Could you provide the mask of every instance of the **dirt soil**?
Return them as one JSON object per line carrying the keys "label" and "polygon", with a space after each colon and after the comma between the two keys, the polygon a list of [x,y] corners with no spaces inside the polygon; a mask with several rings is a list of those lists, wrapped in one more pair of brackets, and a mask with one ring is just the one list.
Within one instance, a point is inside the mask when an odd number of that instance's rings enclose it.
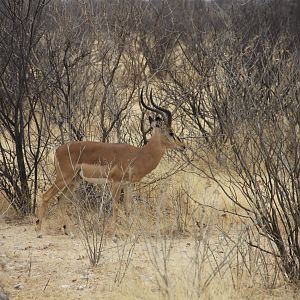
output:
{"label": "dirt soil", "polygon": [[[190,280],[193,270],[194,241],[192,237],[179,237],[174,239],[164,248],[164,242],[149,238],[148,240],[141,238],[137,241],[135,237],[122,239],[114,237],[107,239],[100,266],[91,267],[84,247],[79,237],[71,237],[58,234],[44,235],[42,239],[36,238],[36,233],[32,224],[21,222],[6,223],[1,220],[0,225],[0,300],[7,300],[6,295],[11,299],[162,299],[168,299],[162,291],[163,285],[158,284],[159,272],[155,265],[155,260],[157,260],[160,270],[164,274],[162,257],[164,252],[168,258],[167,265],[168,282],[172,287],[172,293],[169,299],[198,299],[194,283]],[[266,290],[251,285],[251,280],[246,278],[245,284],[241,282],[242,289],[237,290],[232,286],[231,275],[227,277],[219,278],[212,283],[207,291],[201,294],[200,299],[300,299],[291,289],[282,286],[278,289]],[[211,249],[215,249],[214,244],[220,243],[220,237],[215,236],[210,243]],[[223,251],[214,251],[214,259],[226,255]],[[210,275],[204,267],[200,271],[200,276]],[[127,269],[127,262],[130,262]]]}
{"label": "dirt soil", "polygon": [[[154,272],[149,261],[146,243],[137,241],[134,248],[133,258],[121,284],[115,282],[118,275],[122,274],[125,268],[127,257],[127,252],[133,244],[129,244],[124,252],[123,241],[119,241],[114,238],[108,240],[105,246],[105,250],[101,265],[91,269],[86,252],[79,238],[72,238],[62,235],[46,235],[41,239],[37,238],[33,224],[9,224],[2,222],[0,226],[0,284],[11,299],[146,299],[157,299],[158,293]],[[187,250],[190,246],[190,240],[177,240],[172,261],[180,261],[179,256],[187,258]]]}

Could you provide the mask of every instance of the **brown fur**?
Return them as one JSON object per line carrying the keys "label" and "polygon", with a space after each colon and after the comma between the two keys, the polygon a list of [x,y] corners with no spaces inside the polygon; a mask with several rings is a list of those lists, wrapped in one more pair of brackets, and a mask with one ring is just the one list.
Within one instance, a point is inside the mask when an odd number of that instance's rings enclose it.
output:
{"label": "brown fur", "polygon": [[[184,144],[172,133],[171,129],[166,127],[160,128],[160,126],[154,122],[152,137],[146,145],[142,147],[137,147],[126,144],[112,144],[97,142],[85,141],[68,143],[61,146],[56,150],[55,159],[56,179],[54,183],[43,196],[41,205],[38,213],[37,230],[41,237],[41,230],[42,222],[50,200],[60,193],[67,189],[70,190],[74,189],[76,179],[79,175],[84,179],[95,183],[101,178],[107,179],[112,183],[113,213],[113,219],[115,222],[118,201],[120,197],[120,186],[122,182],[138,182],[146,175],[156,168],[165,152],[167,148],[184,148]],[[125,209],[128,214],[130,210],[130,200],[127,194],[125,194]]]}

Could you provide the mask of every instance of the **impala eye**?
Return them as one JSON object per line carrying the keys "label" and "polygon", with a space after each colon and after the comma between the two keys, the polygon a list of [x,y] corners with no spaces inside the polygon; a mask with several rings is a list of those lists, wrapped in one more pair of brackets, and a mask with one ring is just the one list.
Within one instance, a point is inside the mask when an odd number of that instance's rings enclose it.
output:
{"label": "impala eye", "polygon": [[169,135],[173,137],[174,135],[174,133],[173,132],[169,132]]}

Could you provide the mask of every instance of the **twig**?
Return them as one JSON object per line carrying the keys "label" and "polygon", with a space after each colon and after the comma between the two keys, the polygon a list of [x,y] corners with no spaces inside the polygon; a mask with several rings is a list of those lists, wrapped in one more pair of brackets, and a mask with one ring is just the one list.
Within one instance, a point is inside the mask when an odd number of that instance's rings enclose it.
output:
{"label": "twig", "polygon": [[252,219],[251,218],[250,216],[240,214],[236,212],[232,212],[227,210],[221,209],[219,209],[211,205],[205,204],[202,203],[195,199],[191,196],[190,195],[185,189],[183,189],[189,199],[200,206],[207,207],[213,209],[213,210],[225,213],[232,214],[232,215],[244,218]]}
{"label": "twig", "polygon": [[43,291],[44,293],[50,281],[51,277],[50,277],[46,283],[45,287],[44,287]]}
{"label": "twig", "polygon": [[250,246],[258,249],[261,250],[261,251],[276,257],[279,258],[281,258],[281,255],[275,254],[275,253],[262,248],[261,247],[250,242],[246,241],[246,243]]}

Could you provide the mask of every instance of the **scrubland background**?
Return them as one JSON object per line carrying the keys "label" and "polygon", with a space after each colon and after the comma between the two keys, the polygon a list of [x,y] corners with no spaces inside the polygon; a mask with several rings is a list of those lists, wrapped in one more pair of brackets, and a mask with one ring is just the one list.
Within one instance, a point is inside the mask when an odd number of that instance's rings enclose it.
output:
{"label": "scrubland background", "polygon": [[[92,0],[1,0],[0,5],[0,288],[0,299],[62,299],[240,299],[297,298],[300,278],[300,250],[299,237],[300,205],[299,80],[300,4],[295,0],[217,0],[213,1],[191,0],[124,0],[120,1]],[[148,94],[152,88],[155,101],[173,112],[175,130],[188,147],[184,153],[168,152],[157,169],[132,188],[133,212],[128,219],[120,209],[117,225],[110,223],[111,206],[109,184],[97,187],[83,183],[68,199],[55,200],[48,215],[44,238],[38,240],[34,231],[35,214],[41,196],[54,178],[53,152],[56,147],[69,141],[88,140],[144,145],[149,137],[147,113],[139,107],[139,97],[142,87]],[[73,230],[70,236],[60,236],[60,228],[66,218]]]}

